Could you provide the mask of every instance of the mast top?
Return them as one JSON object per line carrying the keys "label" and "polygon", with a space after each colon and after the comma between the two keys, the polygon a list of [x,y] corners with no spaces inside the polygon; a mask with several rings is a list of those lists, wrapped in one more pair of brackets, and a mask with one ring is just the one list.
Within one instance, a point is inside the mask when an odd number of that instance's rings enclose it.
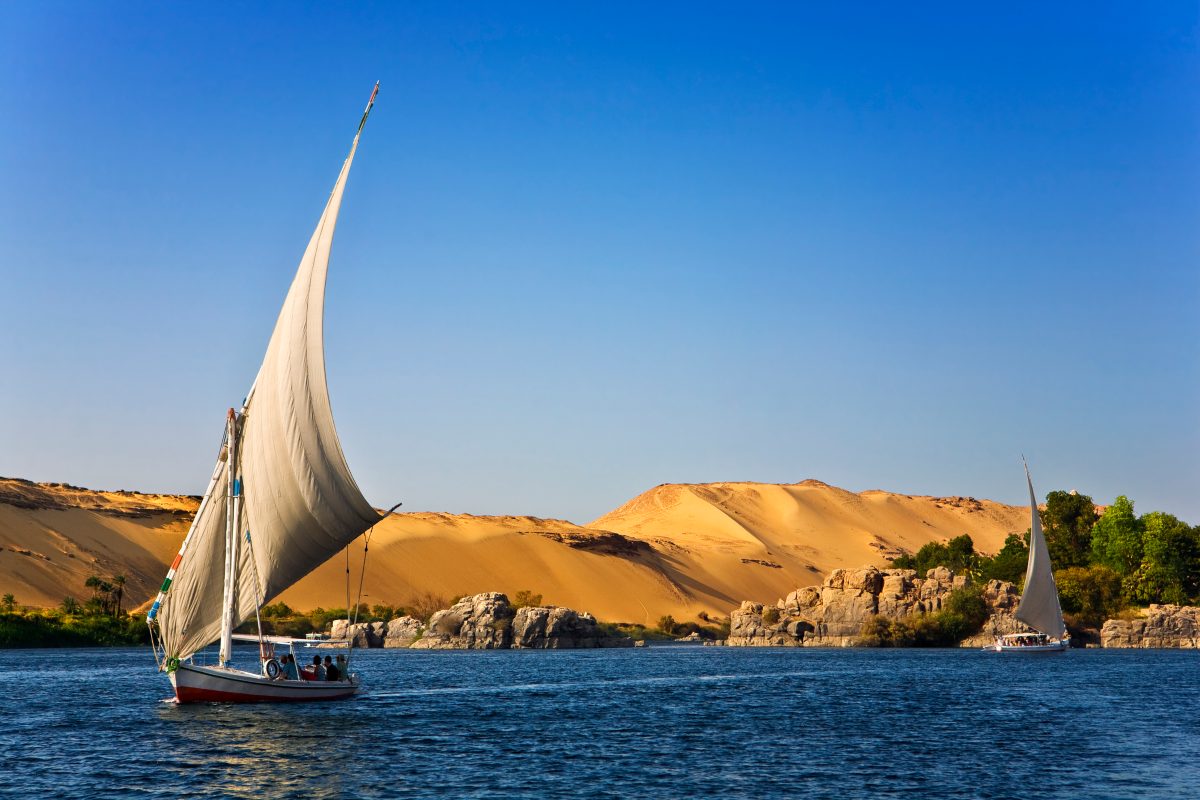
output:
{"label": "mast top", "polygon": [[373,106],[379,90],[379,81],[376,81],[372,92],[359,124],[356,135],[360,134],[367,120],[369,114]]}

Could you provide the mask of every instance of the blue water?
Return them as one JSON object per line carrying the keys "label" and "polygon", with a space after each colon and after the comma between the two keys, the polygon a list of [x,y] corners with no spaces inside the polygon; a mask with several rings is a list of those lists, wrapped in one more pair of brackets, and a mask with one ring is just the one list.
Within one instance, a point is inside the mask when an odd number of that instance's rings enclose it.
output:
{"label": "blue water", "polygon": [[370,798],[409,797],[1046,798],[1200,797],[1200,653],[1177,651],[1077,651],[1057,656],[999,655],[957,650],[791,650],[662,647],[632,650],[472,652],[358,651],[356,661],[368,689],[359,699],[325,704],[172,706],[159,702],[171,692],[145,649],[0,651],[0,797],[206,797]]}

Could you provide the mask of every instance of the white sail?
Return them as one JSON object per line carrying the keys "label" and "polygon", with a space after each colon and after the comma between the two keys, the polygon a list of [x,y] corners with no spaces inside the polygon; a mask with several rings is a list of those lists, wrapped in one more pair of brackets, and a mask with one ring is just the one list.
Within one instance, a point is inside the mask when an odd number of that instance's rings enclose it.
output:
{"label": "white sail", "polygon": [[[261,368],[243,409],[236,476],[240,479],[242,502],[233,626],[254,614],[257,608],[302,578],[379,520],[379,516],[362,495],[349,470],[335,430],[328,393],[323,350],[323,306],[328,261],[343,192],[359,140],[357,134],[299,266],[272,335]],[[219,461],[207,494],[152,612],[157,618],[166,658],[185,658],[216,640],[221,633],[227,512],[226,493],[229,463]]]}
{"label": "white sail", "polygon": [[1060,640],[1066,632],[1048,550],[1040,521],[1037,502],[1030,475],[1026,466],[1027,479],[1032,511],[1028,564],[1022,597],[1015,615],[1017,619],[1038,631]]}

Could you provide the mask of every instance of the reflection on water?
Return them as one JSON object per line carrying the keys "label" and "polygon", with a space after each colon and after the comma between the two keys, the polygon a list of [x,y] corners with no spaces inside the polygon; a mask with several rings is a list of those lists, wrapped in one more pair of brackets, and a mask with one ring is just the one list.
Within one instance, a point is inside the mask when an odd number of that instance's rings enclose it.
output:
{"label": "reflection on water", "polygon": [[145,650],[0,651],[0,753],[0,794],[13,796],[230,797],[644,797],[1083,797],[1195,797],[1200,747],[1200,653],[1078,651],[1048,659],[954,651],[852,651],[649,648],[636,650],[565,652],[360,652],[355,659],[367,693],[351,701],[295,705],[165,705],[170,686]]}

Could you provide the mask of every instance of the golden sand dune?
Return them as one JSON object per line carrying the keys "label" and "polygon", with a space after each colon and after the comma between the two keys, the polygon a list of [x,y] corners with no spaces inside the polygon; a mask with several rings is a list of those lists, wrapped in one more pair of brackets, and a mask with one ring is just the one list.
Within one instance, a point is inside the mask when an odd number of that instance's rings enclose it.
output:
{"label": "golden sand dune", "polygon": [[[425,592],[452,598],[489,589],[513,594],[524,588],[543,595],[545,601],[588,611],[607,621],[655,622],[663,613],[689,620],[701,611],[722,616],[744,598],[770,602],[799,586],[816,584],[830,568],[884,563],[900,552],[915,550],[927,542],[970,533],[981,551],[996,552],[1007,534],[1027,528],[1028,508],[960,497],[907,496],[878,491],[855,493],[812,480],[790,485],[731,483],[658,486],[586,526],[537,517],[456,515],[426,512],[394,514],[375,528],[370,544],[363,602],[402,605]],[[87,596],[82,584],[89,574],[125,574],[129,579],[126,593],[134,605],[152,595],[179,545],[197,501],[196,497],[89,491],[65,486],[0,479],[0,592],[12,592],[22,604],[56,605],[64,595]],[[340,607],[346,603],[346,558],[338,555],[278,598],[297,608]],[[361,539],[350,546],[352,594],[357,592],[364,547]]]}
{"label": "golden sand dune", "polygon": [[0,478],[0,594],[12,593],[21,605],[56,605],[69,595],[84,601],[91,593],[83,584],[91,574],[105,578],[125,574],[127,605],[136,605],[156,591],[189,526],[199,498],[185,496],[93,491],[63,484],[38,484],[16,479]]}
{"label": "golden sand dune", "polygon": [[866,564],[882,565],[902,552],[912,552],[927,543],[970,532],[979,550],[992,553],[1000,549],[1007,534],[1027,527],[1028,509],[964,497],[909,496],[880,491],[851,492],[812,479],[796,484],[721,483],[693,485],[666,484],[652,489],[591,523],[591,527],[604,528],[651,543],[659,551],[670,556],[669,576],[690,587],[692,598],[726,613],[736,601],[747,598],[769,603],[799,586],[819,584],[821,577],[831,569]]}

